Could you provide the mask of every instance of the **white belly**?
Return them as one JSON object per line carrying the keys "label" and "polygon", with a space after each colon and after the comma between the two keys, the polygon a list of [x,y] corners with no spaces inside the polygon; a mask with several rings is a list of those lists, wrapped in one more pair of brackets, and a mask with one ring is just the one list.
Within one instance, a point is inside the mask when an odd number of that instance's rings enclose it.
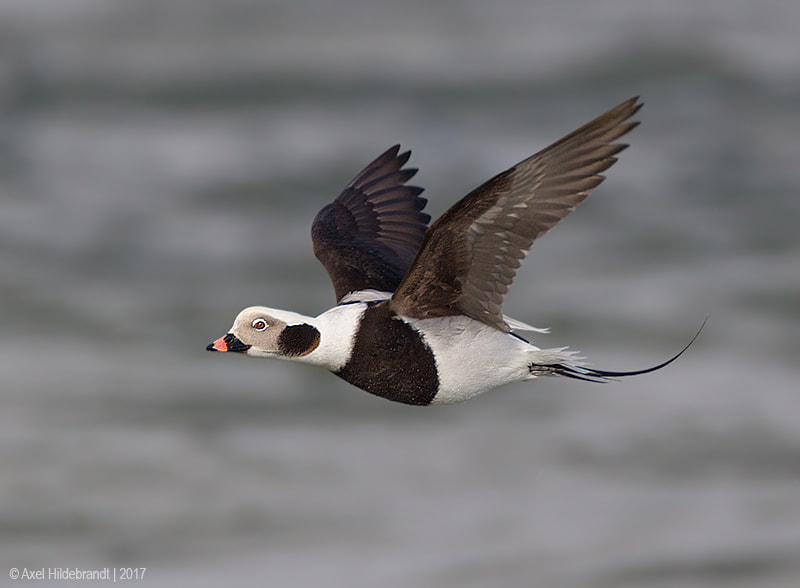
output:
{"label": "white belly", "polygon": [[463,316],[424,319],[403,319],[423,334],[425,341],[434,353],[439,379],[439,391],[431,404],[447,404],[463,401],[497,386],[529,379],[531,375],[528,367],[531,362],[531,353],[536,352],[538,348],[508,333],[503,332]]}

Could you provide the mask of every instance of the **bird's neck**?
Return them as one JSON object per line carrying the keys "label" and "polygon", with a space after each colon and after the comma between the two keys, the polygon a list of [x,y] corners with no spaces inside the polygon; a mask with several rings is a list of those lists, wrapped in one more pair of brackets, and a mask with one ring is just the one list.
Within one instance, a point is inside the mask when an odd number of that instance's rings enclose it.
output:
{"label": "bird's neck", "polygon": [[292,358],[302,362],[321,366],[333,371],[339,371],[349,360],[362,315],[367,307],[366,303],[353,303],[337,306],[314,318],[292,313],[287,313],[295,316],[290,324],[299,324],[304,323],[312,326],[320,332],[320,343],[312,352],[300,357]]}

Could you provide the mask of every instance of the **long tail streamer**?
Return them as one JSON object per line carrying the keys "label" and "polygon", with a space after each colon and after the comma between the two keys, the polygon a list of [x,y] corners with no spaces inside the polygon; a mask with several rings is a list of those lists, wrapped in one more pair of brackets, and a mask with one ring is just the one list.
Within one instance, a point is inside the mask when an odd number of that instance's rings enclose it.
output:
{"label": "long tail streamer", "polygon": [[595,383],[606,383],[617,378],[645,374],[659,370],[669,365],[679,358],[695,341],[705,326],[708,320],[707,316],[691,340],[676,354],[662,363],[645,369],[630,371],[612,371],[595,369],[577,365],[561,364],[539,365],[535,364],[529,367],[532,373],[539,372],[543,374],[553,374]]}

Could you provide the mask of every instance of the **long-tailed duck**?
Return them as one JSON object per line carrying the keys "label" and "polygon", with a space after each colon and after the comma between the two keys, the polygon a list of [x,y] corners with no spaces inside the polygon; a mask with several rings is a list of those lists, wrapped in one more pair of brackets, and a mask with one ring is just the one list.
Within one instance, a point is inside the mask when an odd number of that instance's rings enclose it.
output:
{"label": "long-tailed duck", "polygon": [[389,149],[359,173],[333,202],[318,212],[311,229],[314,252],[327,271],[335,289],[337,305],[316,317],[259,306],[244,309],[236,318],[230,332],[207,346],[208,351],[237,352],[251,356],[288,359],[321,366],[365,391],[395,401],[415,405],[444,404],[462,401],[504,384],[555,375],[595,382],[656,371],[677,359],[695,339],[669,360],[647,369],[619,372],[594,369],[582,364],[578,356],[564,349],[539,349],[513,331],[544,331],[502,315],[501,303],[532,243],[564,218],[604,180],[603,172],[616,162],[616,155],[628,146],[615,141],[639,124],[628,120],[642,107],[636,96],[474,189],[428,228],[430,216],[422,212],[426,202],[419,187],[405,185],[418,170],[404,167],[411,152],[399,153],[399,144]]}

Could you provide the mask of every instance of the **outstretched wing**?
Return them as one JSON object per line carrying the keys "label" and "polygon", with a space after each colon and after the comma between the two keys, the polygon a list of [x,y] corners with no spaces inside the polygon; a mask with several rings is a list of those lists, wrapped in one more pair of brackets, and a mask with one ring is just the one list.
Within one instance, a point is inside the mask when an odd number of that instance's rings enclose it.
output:
{"label": "outstretched wing", "polygon": [[421,212],[427,201],[421,197],[422,188],[404,185],[418,170],[413,168],[401,169],[410,157],[410,151],[399,154],[400,145],[395,145],[372,162],[352,180],[334,202],[324,207],[316,216],[311,229],[314,252],[329,274],[338,302],[350,292],[367,289],[394,292],[418,252],[431,216]]}
{"label": "outstretched wing", "polygon": [[568,215],[604,178],[601,173],[615,163],[617,154],[628,145],[613,142],[636,126],[636,122],[626,121],[641,108],[637,97],[629,100],[480,186],[457,203],[432,225],[412,266],[391,299],[392,308],[400,315],[419,318],[462,314],[503,331],[510,330],[502,317],[501,305],[521,263],[534,241]]}

